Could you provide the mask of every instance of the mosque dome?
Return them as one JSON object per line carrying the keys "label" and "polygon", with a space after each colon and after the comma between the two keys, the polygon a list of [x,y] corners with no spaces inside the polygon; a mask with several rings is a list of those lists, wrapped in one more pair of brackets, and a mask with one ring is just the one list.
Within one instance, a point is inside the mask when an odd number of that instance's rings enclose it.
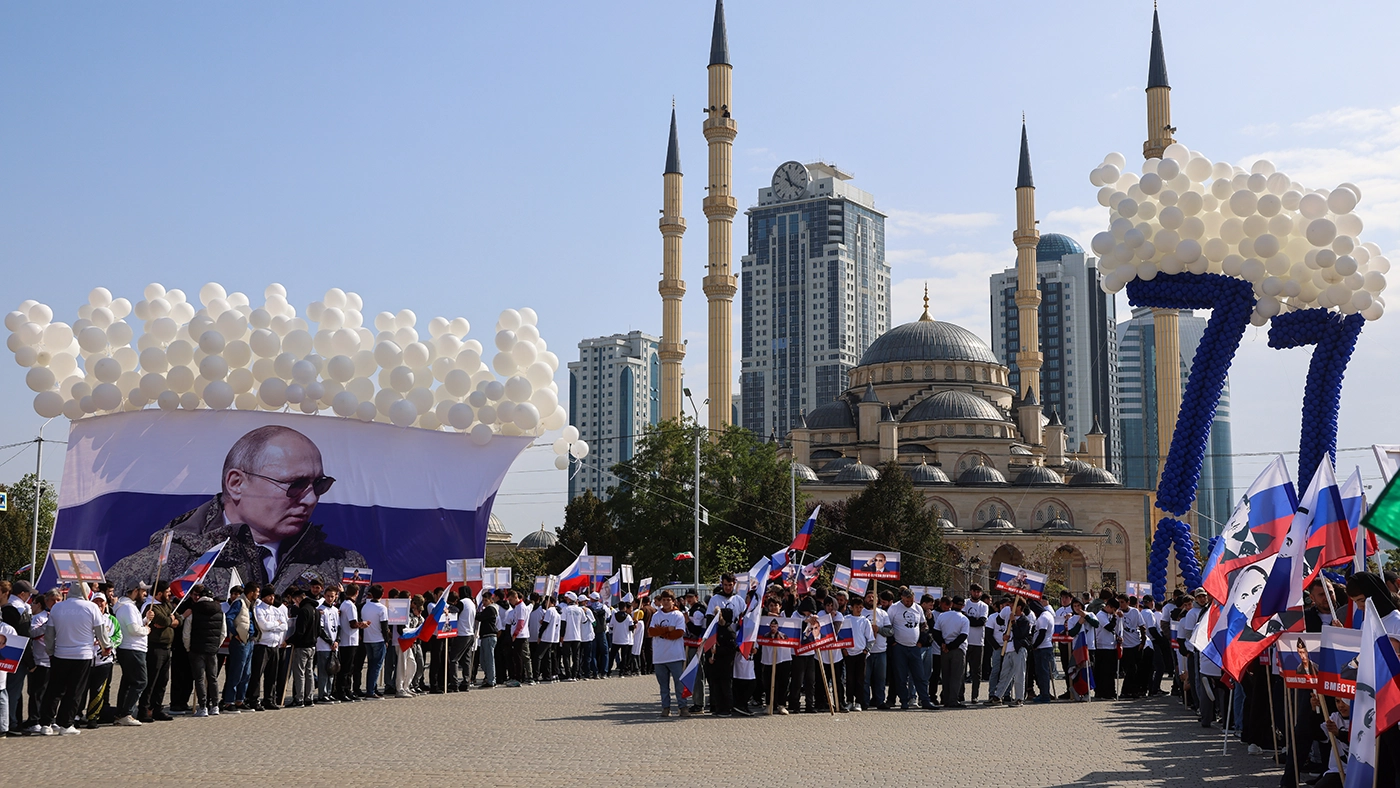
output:
{"label": "mosque dome", "polygon": [[1071,522],[1059,517],[1055,517],[1046,524],[1041,530],[1045,532],[1056,532],[1061,533],[1070,532],[1074,532],[1078,530]]}
{"label": "mosque dome", "polygon": [[837,399],[818,406],[805,416],[808,430],[839,429],[855,428],[855,420],[849,404],[843,399]]}
{"label": "mosque dome", "polygon": [[1101,468],[1091,467],[1087,470],[1077,473],[1070,479],[1069,486],[1074,487],[1099,487],[1118,486],[1120,482],[1113,473]]}
{"label": "mosque dome", "polygon": [[993,466],[978,464],[970,467],[958,477],[957,482],[958,486],[1000,486],[1008,484],[1005,477]]}
{"label": "mosque dome", "polygon": [[1058,473],[1046,467],[1038,465],[1031,465],[1017,475],[1013,483],[1016,486],[1062,485],[1063,480]]}
{"label": "mosque dome", "polygon": [[1082,473],[1093,467],[1089,464],[1079,459],[1069,459],[1065,464],[1065,473],[1072,475]]}
{"label": "mosque dome", "polygon": [[835,474],[856,463],[855,459],[842,456],[837,459],[831,461],[822,467],[821,475],[830,475]]}
{"label": "mosque dome", "polygon": [[1059,261],[1064,255],[1084,254],[1084,250],[1078,242],[1066,235],[1055,233],[1046,233],[1041,235],[1036,250],[1036,262]]}
{"label": "mosque dome", "polygon": [[511,540],[511,535],[497,515],[493,512],[489,518],[486,539],[487,543],[499,543],[508,544]]}
{"label": "mosque dome", "polygon": [[929,465],[925,462],[911,469],[909,473],[913,483],[917,485],[944,484],[951,484],[951,479],[941,467]]}
{"label": "mosque dome", "polygon": [[812,468],[806,465],[799,463],[793,463],[793,471],[797,480],[805,482],[815,482],[819,481],[818,476]]}
{"label": "mosque dome", "polygon": [[839,484],[862,484],[872,482],[879,479],[879,472],[874,468],[856,460],[853,464],[848,465],[837,474],[834,481]]}
{"label": "mosque dome", "polygon": [[902,422],[938,421],[953,420],[979,420],[1005,422],[1006,418],[993,404],[982,398],[964,391],[956,390],[945,390],[928,397],[917,404],[903,417]]}
{"label": "mosque dome", "polygon": [[1003,532],[1012,531],[1016,531],[1015,527],[1012,523],[1005,519],[998,517],[987,522],[981,527],[980,531],[999,531]]}
{"label": "mosque dome", "polygon": [[520,549],[543,550],[550,548],[557,544],[558,540],[556,534],[552,531],[546,529],[542,523],[540,529],[525,536],[520,542],[518,546]]}
{"label": "mosque dome", "polygon": [[953,361],[1000,364],[991,348],[981,339],[971,332],[957,325],[928,319],[922,319],[893,328],[873,341],[860,360],[859,366],[910,361]]}

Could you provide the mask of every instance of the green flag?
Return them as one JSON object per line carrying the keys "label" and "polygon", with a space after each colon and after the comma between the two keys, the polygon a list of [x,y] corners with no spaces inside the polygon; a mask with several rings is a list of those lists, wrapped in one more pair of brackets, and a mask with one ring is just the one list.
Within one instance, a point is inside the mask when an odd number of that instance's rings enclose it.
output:
{"label": "green flag", "polygon": [[1391,478],[1378,498],[1362,519],[1363,526],[1395,543],[1400,543],[1400,472]]}

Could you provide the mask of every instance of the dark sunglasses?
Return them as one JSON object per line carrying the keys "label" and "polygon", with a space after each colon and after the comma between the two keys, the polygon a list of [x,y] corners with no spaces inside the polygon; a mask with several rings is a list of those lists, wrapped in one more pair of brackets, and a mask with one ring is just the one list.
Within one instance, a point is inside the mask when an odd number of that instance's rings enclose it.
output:
{"label": "dark sunglasses", "polygon": [[290,480],[280,480],[250,471],[242,470],[246,474],[266,480],[285,490],[288,498],[294,500],[299,500],[304,497],[308,490],[313,491],[318,497],[324,495],[332,486],[336,480],[329,476],[311,477],[301,477]]}

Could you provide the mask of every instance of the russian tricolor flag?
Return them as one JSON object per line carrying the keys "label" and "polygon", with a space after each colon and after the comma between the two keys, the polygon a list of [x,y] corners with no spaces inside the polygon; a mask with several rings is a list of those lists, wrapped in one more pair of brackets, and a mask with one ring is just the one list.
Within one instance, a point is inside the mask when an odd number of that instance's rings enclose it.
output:
{"label": "russian tricolor flag", "polygon": [[171,589],[178,589],[177,595],[182,597],[187,594],[193,586],[201,583],[215,563],[229,540],[226,539],[208,550],[193,562],[183,575],[171,582]]}
{"label": "russian tricolor flag", "polygon": [[1365,559],[1378,551],[1378,544],[1375,534],[1362,526],[1360,521],[1366,509],[1363,484],[1360,471],[1358,466],[1341,487],[1342,506],[1346,516],[1354,551],[1354,571],[1366,571]]}
{"label": "russian tricolor flag", "polygon": [[1330,459],[1323,457],[1294,517],[1255,614],[1256,619],[1265,618],[1302,605],[1304,591],[1323,567],[1333,562],[1351,561],[1354,551]]}
{"label": "russian tricolor flag", "polygon": [[1364,788],[1374,783],[1377,760],[1376,737],[1380,731],[1388,730],[1400,720],[1400,670],[1400,660],[1372,602],[1367,599],[1357,671],[1356,694],[1352,704],[1352,726],[1345,784],[1349,788]]}
{"label": "russian tricolor flag", "polygon": [[808,549],[810,541],[821,506],[819,504],[809,516],[809,517],[796,535],[789,548],[790,550],[799,551],[804,551]]}
{"label": "russian tricolor flag", "polygon": [[582,560],[588,557],[588,547],[586,543],[576,558],[560,575],[559,584],[559,595],[572,591],[586,590],[590,585],[591,577],[581,572],[580,565],[587,562]]}
{"label": "russian tricolor flag", "polygon": [[447,627],[448,612],[445,606],[453,584],[449,583],[448,587],[443,591],[438,600],[430,609],[423,624],[419,629],[418,638],[426,642],[432,640],[436,635],[438,631]]}
{"label": "russian tricolor flag", "polygon": [[1081,630],[1074,640],[1071,651],[1072,673],[1072,680],[1075,691],[1080,696],[1086,696],[1096,688],[1092,670],[1089,665],[1091,654],[1088,629]]}
{"label": "russian tricolor flag", "polygon": [[707,652],[715,646],[717,638],[717,631],[720,621],[720,617],[717,610],[717,614],[712,617],[709,624],[705,630],[700,641],[698,648],[700,652]]}
{"label": "russian tricolor flag", "polygon": [[1282,457],[1277,455],[1252,484],[1230,518],[1207,561],[1203,574],[1203,586],[1216,602],[1225,602],[1229,592],[1229,575],[1237,568],[1279,551],[1297,508],[1296,492]]}
{"label": "russian tricolor flag", "polygon": [[695,686],[698,679],[699,671],[700,654],[698,652],[689,662],[681,675],[682,691],[682,699],[691,698],[694,694]]}

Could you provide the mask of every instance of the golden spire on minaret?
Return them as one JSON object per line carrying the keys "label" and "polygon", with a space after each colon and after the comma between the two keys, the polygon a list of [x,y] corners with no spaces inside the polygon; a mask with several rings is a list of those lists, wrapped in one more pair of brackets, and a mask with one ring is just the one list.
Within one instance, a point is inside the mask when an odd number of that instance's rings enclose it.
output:
{"label": "golden spire on minaret", "polygon": [[928,286],[925,282],[923,299],[924,305],[924,309],[919,321],[922,322],[934,322],[934,321],[929,312],[929,305]]}
{"label": "golden spire on minaret", "polygon": [[675,105],[673,96],[669,139],[663,181],[663,206],[659,225],[663,241],[663,270],[658,289],[663,301],[662,335],[658,353],[661,364],[661,419],[666,420],[679,419],[682,413],[682,364],[685,354],[685,346],[682,340],[682,303],[686,288],[682,275],[682,237],[686,228],[682,215],[683,179],[680,163]]}
{"label": "golden spire on minaret", "polygon": [[703,281],[703,289],[708,301],[708,354],[709,426],[715,436],[731,422],[732,378],[732,302],[737,290],[737,279],[731,272],[733,218],[737,212],[737,200],[731,195],[733,142],[737,134],[737,127],[731,115],[732,89],[732,66],[729,62],[723,0],[716,1],[708,77],[708,103],[703,130],[709,149],[708,186],[702,206],[708,222],[708,272]]}

